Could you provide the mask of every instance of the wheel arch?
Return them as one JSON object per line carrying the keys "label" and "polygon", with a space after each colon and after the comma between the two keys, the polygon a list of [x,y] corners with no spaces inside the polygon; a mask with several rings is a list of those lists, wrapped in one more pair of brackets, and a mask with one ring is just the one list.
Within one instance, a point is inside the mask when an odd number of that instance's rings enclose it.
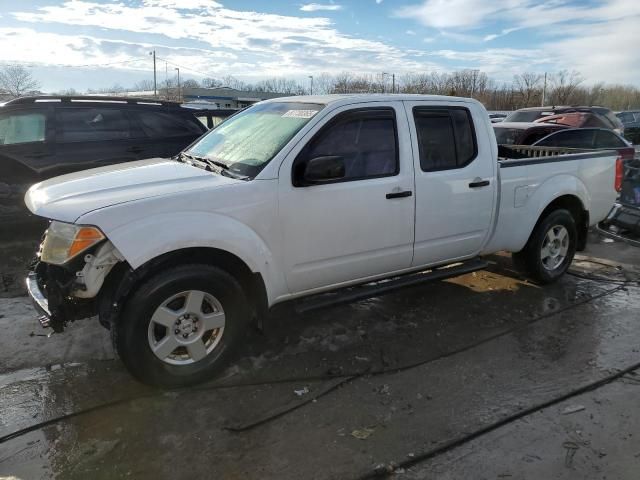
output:
{"label": "wheel arch", "polygon": [[101,323],[108,328],[118,319],[119,315],[127,301],[141,282],[164,269],[179,265],[199,263],[219,267],[236,278],[245,292],[252,308],[252,313],[257,326],[261,328],[263,320],[267,313],[269,304],[266,286],[263,278],[260,272],[253,272],[247,263],[232,253],[221,249],[209,247],[188,247],[167,252],[146,262],[135,269],[125,262],[121,262],[113,268],[106,278],[98,300],[98,309]]}
{"label": "wheel arch", "polygon": [[564,194],[551,201],[540,213],[529,237],[529,239],[537,227],[550,213],[556,210],[564,209],[570,212],[576,223],[576,227],[578,236],[577,243],[577,250],[581,251],[585,249],[587,240],[589,224],[589,213],[581,199],[577,196],[572,194]]}

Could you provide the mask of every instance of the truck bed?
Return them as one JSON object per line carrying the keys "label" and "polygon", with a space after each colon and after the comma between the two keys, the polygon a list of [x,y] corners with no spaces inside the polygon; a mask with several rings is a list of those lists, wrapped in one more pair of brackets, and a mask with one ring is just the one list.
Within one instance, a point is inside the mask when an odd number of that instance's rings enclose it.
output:
{"label": "truck bed", "polygon": [[546,163],[561,161],[568,161],[617,155],[616,150],[596,150],[572,148],[560,147],[544,147],[524,145],[498,145],[498,160],[501,167],[510,167],[527,164]]}
{"label": "truck bed", "polygon": [[616,198],[614,186],[616,151],[610,150],[592,150],[555,147],[516,146],[498,146],[498,154],[500,189],[497,223],[494,234],[486,248],[485,252],[502,250],[519,251],[525,244],[540,214],[550,201],[564,195],[570,195],[578,197],[589,216],[589,225],[593,225],[606,217]]}

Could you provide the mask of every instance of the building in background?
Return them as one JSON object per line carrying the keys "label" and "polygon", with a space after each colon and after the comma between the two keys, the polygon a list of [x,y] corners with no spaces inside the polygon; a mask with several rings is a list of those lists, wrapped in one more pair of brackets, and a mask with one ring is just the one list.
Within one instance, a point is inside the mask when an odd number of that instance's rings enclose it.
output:
{"label": "building in background", "polygon": [[280,93],[254,92],[237,90],[232,88],[186,88],[182,90],[182,103],[189,103],[193,102],[198,103],[209,104],[218,108],[239,109],[244,108],[260,101],[273,98],[283,97],[288,95]]}

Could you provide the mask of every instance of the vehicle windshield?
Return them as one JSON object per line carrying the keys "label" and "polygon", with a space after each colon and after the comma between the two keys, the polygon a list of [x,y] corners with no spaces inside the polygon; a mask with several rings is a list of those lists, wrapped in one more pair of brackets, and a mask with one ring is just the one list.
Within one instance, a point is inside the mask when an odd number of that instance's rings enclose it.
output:
{"label": "vehicle windshield", "polygon": [[184,153],[196,157],[204,158],[222,166],[231,173],[241,177],[254,178],[308,121],[322,109],[325,105],[297,102],[277,102],[256,105],[228,119],[202,138]]}
{"label": "vehicle windshield", "polygon": [[504,121],[507,122],[532,122],[544,116],[552,115],[552,112],[545,112],[538,110],[525,110],[521,111],[517,111],[513,112],[506,117]]}
{"label": "vehicle windshield", "polygon": [[515,144],[516,140],[520,135],[523,131],[521,129],[507,128],[498,128],[494,128],[497,143],[500,145],[510,145]]}

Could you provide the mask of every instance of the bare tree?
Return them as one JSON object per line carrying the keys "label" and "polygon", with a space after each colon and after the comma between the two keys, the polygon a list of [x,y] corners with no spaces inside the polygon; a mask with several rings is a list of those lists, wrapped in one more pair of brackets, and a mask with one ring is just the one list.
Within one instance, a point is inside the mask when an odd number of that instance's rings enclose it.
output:
{"label": "bare tree", "polygon": [[138,82],[133,86],[133,90],[138,92],[147,91],[153,91],[154,89],[154,84],[152,80],[145,79]]}
{"label": "bare tree", "polygon": [[215,88],[220,87],[224,84],[218,79],[212,78],[206,77],[208,78],[204,78],[201,82],[202,87],[207,88]]}
{"label": "bare tree", "polygon": [[28,70],[24,66],[18,65],[10,65],[3,67],[0,71],[0,89],[5,91],[8,94],[14,98],[17,98],[33,92],[33,91],[38,89],[40,85],[38,81],[36,81]]}
{"label": "bare tree", "polygon": [[197,80],[193,79],[187,79],[182,82],[182,88],[200,88],[200,84]]}
{"label": "bare tree", "polygon": [[562,70],[551,76],[551,93],[550,97],[554,105],[561,105],[569,103],[574,92],[583,81],[582,75],[576,71],[569,72],[568,70]]}
{"label": "bare tree", "polygon": [[513,81],[515,90],[522,96],[522,107],[529,107],[537,97],[541,94],[541,82],[544,77],[540,74],[533,72],[524,72],[525,73],[515,75]]}

